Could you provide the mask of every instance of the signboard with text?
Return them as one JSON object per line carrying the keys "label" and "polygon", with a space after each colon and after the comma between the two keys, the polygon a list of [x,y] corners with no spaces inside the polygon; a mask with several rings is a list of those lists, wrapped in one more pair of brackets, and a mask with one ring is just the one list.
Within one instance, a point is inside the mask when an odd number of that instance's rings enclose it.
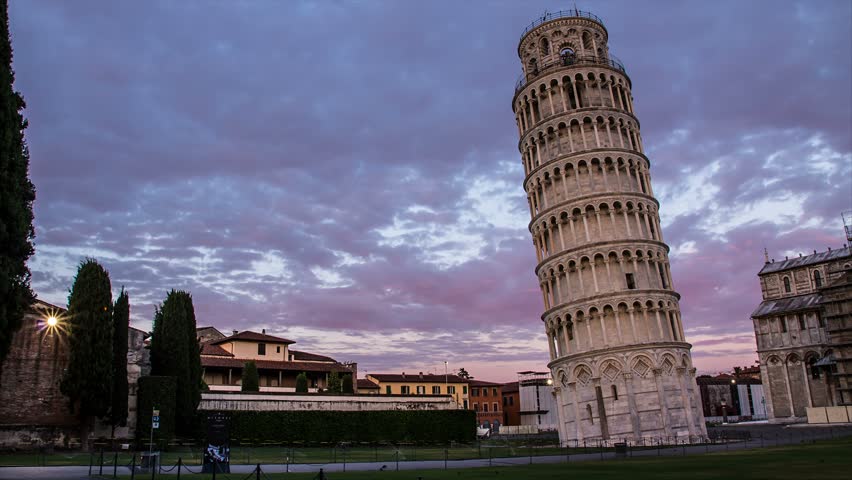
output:
{"label": "signboard with text", "polygon": [[207,439],[204,456],[202,473],[211,473],[215,470],[218,473],[230,473],[229,421],[230,417],[226,413],[218,412],[214,412],[207,415]]}

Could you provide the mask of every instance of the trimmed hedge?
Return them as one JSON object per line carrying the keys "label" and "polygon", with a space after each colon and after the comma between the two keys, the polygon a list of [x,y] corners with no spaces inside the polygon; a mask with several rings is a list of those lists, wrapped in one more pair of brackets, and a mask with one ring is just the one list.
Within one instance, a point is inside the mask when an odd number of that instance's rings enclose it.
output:
{"label": "trimmed hedge", "polygon": [[175,427],[176,377],[167,376],[143,376],[138,379],[137,416],[136,438],[139,443],[146,443],[150,440],[152,413],[155,406],[160,412],[160,424],[158,429],[154,430],[154,442],[162,447],[175,436]]}
{"label": "trimmed hedge", "polygon": [[342,441],[371,443],[382,442],[443,443],[454,442],[470,442],[475,440],[476,413],[469,410],[431,410],[427,411],[293,411],[255,412],[237,411],[227,412],[231,415],[230,434],[232,441],[268,442],[289,443],[294,442],[315,443],[338,442]]}

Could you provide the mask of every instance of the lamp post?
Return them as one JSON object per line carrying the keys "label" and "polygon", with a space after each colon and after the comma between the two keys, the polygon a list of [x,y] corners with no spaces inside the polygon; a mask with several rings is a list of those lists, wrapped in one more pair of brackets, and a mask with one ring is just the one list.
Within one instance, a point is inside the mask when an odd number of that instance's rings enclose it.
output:
{"label": "lamp post", "polygon": [[448,383],[448,361],[445,361],[445,391],[449,396]]}

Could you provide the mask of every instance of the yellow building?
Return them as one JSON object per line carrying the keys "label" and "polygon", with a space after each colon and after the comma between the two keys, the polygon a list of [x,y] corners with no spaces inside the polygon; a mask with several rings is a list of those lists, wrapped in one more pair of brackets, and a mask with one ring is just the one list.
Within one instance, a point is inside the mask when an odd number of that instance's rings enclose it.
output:
{"label": "yellow building", "polygon": [[414,375],[408,375],[404,372],[400,374],[367,374],[365,378],[379,386],[379,394],[420,395],[450,395],[460,409],[468,409],[469,399],[468,385],[469,381],[456,375],[424,374],[420,372]]}

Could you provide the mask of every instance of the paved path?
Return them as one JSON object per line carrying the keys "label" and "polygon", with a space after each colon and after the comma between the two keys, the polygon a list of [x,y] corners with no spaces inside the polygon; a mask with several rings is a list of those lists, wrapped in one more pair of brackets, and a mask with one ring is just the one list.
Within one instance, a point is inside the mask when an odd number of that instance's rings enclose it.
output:
{"label": "paved path", "polygon": [[[641,449],[630,449],[628,457],[680,456],[804,443],[852,435],[852,426],[832,428],[819,427],[764,425],[737,426],[715,427],[713,432],[749,433],[751,438],[726,443]],[[395,470],[455,469],[498,466],[610,460],[617,458],[614,452],[592,453],[573,453],[577,449],[572,449],[570,454],[560,455],[483,459],[384,462],[308,464],[262,464],[262,471],[268,473],[299,472],[317,472],[321,467],[327,472]],[[0,467],[0,480],[32,479],[37,480],[77,480],[88,479],[89,466],[65,466],[61,467]],[[232,474],[246,475],[255,469],[257,465],[231,465]],[[130,475],[130,468],[120,466],[117,470],[118,475]],[[104,466],[104,473],[109,477],[112,473],[112,466]],[[201,467],[195,466],[182,471],[197,473]],[[156,476],[174,475],[178,472],[174,469]],[[150,475],[136,475],[142,480]],[[217,476],[226,480],[228,476]],[[97,467],[92,472],[97,473]]]}

